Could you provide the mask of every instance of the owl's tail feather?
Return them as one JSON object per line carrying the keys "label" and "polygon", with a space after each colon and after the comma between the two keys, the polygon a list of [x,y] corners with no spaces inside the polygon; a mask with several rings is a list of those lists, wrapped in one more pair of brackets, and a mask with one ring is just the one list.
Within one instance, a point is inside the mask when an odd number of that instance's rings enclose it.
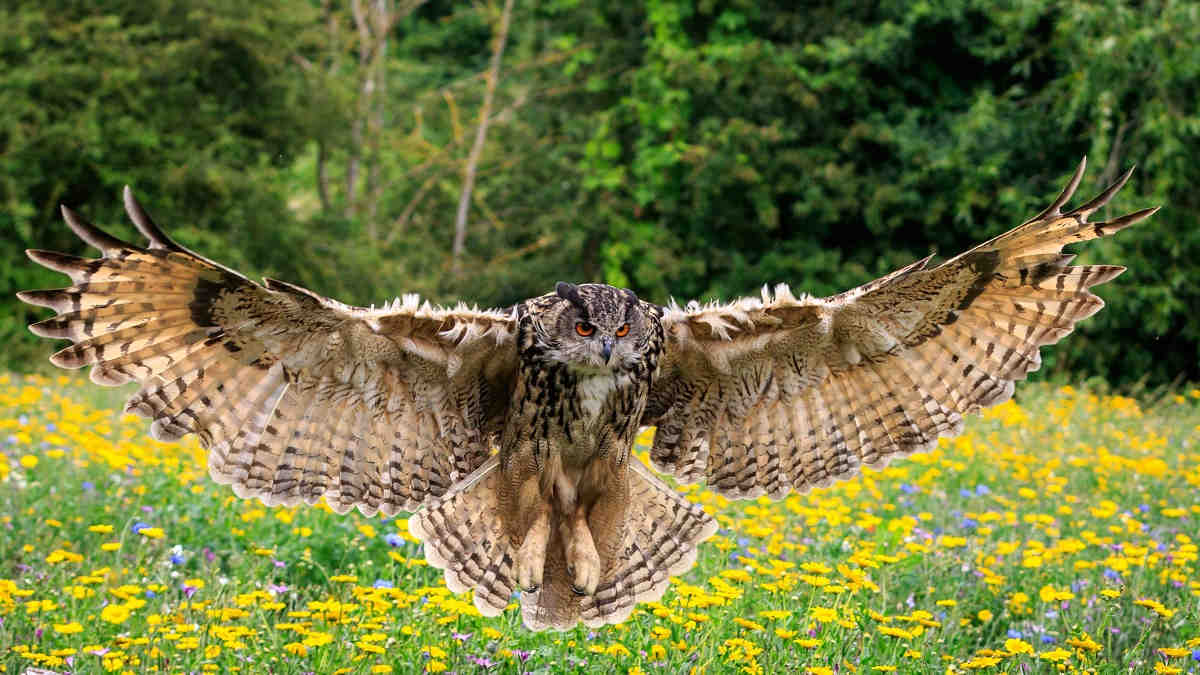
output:
{"label": "owl's tail feather", "polygon": [[[637,603],[658,601],[666,591],[670,577],[685,573],[693,567],[697,558],[697,545],[716,532],[718,523],[697,504],[691,502],[660,479],[638,459],[630,458],[628,506],[621,540],[610,560],[603,560],[604,573],[594,594],[580,597],[572,590],[561,539],[553,536],[548,548],[543,584],[538,592],[522,594],[523,623],[531,630],[555,629],[564,630],[572,628],[580,621],[591,627],[621,622],[628,618]],[[605,536],[591,523],[596,538]]]}
{"label": "owl's tail feather", "polygon": [[424,542],[425,556],[431,565],[443,570],[447,587],[458,594],[473,589],[475,606],[485,616],[497,616],[506,609],[517,583],[515,568],[516,553],[505,530],[498,499],[499,460],[494,456],[464,479],[450,488],[440,501],[422,509],[409,518],[408,527],[410,534]]}

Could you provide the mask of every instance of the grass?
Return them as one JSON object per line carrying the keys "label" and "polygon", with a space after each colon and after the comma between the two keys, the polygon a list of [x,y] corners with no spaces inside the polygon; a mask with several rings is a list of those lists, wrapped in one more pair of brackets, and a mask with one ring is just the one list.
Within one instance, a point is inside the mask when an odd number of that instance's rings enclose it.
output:
{"label": "grass", "polygon": [[81,379],[0,376],[0,671],[15,673],[33,667],[80,672],[606,672],[964,672],[1192,672],[1200,669],[1200,590],[1196,539],[1200,539],[1200,391],[1186,391],[1145,408],[1132,399],[1035,384],[1019,390],[1020,401],[992,409],[938,449],[840,485],[780,501],[731,502],[698,487],[687,492],[720,519],[720,533],[703,546],[698,566],[674,582],[661,604],[643,605],[626,623],[602,629],[533,634],[523,629],[515,608],[491,621],[478,616],[468,598],[450,594],[405,529],[405,520],[334,515],[323,507],[271,509],[241,501],[206,477],[203,453],[194,442],[161,444],[148,438],[145,420],[121,414],[118,400],[101,398]]}

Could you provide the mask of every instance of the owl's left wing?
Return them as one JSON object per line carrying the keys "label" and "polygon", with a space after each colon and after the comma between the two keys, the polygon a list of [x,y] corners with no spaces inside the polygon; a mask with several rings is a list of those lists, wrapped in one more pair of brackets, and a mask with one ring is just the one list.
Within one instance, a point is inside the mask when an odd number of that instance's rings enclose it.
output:
{"label": "owl's left wing", "polygon": [[1105,265],[1069,266],[1073,256],[1060,253],[1065,244],[1109,235],[1151,215],[1157,209],[1146,209],[1101,223],[1087,220],[1123,186],[1129,172],[1092,201],[1065,213],[1061,210],[1083,177],[1082,161],[1067,187],[1048,209],[1019,227],[929,270],[927,258],[846,293],[822,299],[794,297],[785,286],[725,305],[669,307],[663,319],[668,342],[660,376],[654,384],[642,423],[659,427],[649,456],[657,469],[686,481],[706,480],[711,488],[731,497],[780,496],[850,477],[863,465],[880,467],[892,458],[932,448],[939,437],[960,434],[965,415],[1011,398],[1014,382],[1040,366],[1039,346],[1055,343],[1104,304],[1087,289],[1116,277],[1125,268]]}
{"label": "owl's left wing", "polygon": [[240,497],[258,497],[268,504],[326,501],[338,512],[357,506],[365,513],[411,511],[439,496],[486,461],[505,412],[516,367],[515,314],[501,311],[430,307],[412,296],[381,309],[351,307],[290,284],[268,279],[262,285],[174,243],[150,218],[126,188],[126,211],[150,244],[140,246],[114,238],[64,208],[64,216],[74,233],[103,252],[99,259],[85,259],[48,251],[28,251],[34,261],[72,277],[71,288],[18,293],[23,302],[54,308],[58,315],[30,326],[37,335],[74,341],[50,359],[64,369],[92,366],[91,380],[109,386],[135,381],[141,385],[125,409],[152,419],[151,434],[168,441],[194,432],[209,451],[208,471],[217,482],[231,484]]}

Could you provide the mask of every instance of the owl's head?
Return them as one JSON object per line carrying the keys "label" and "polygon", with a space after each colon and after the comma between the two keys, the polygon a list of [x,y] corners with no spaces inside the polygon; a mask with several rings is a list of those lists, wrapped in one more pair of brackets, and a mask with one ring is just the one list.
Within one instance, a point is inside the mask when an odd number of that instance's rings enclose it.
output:
{"label": "owl's head", "polygon": [[540,358],[569,365],[575,371],[596,373],[634,370],[645,366],[648,359],[656,360],[661,343],[661,329],[656,306],[640,301],[632,291],[601,284],[574,284],[559,282],[553,295],[546,298],[548,306],[535,317],[533,338]]}

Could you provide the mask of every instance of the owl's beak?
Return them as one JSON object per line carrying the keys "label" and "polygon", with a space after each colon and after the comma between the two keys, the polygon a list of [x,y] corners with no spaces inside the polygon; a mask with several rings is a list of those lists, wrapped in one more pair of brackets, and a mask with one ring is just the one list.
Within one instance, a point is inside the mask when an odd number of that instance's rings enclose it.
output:
{"label": "owl's beak", "polygon": [[601,353],[606,364],[609,362],[612,351],[613,343],[613,338],[605,336],[601,338]]}

